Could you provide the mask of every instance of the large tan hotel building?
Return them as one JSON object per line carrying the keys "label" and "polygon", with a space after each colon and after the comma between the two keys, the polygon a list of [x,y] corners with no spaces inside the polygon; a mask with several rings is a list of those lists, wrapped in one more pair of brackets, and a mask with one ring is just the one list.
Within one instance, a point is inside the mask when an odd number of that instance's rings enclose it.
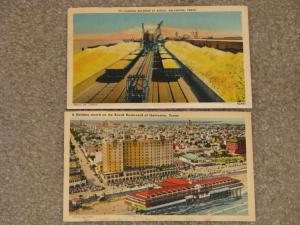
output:
{"label": "large tan hotel building", "polygon": [[120,173],[127,169],[135,169],[149,167],[155,167],[165,165],[169,165],[173,164],[174,159],[173,152],[173,141],[169,139],[136,139],[138,140],[130,139],[125,139],[121,140],[108,140],[104,141],[103,146],[103,174]]}

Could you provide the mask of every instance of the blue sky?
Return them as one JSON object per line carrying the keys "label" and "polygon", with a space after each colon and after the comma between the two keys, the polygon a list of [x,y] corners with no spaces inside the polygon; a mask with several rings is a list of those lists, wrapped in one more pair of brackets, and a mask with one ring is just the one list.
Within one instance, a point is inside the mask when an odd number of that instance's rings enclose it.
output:
{"label": "blue sky", "polygon": [[141,23],[145,23],[145,25],[154,25],[163,20],[163,26],[170,27],[194,29],[205,30],[211,32],[229,32],[241,35],[242,31],[241,18],[241,12],[211,12],[183,13],[177,12],[179,13],[102,13],[74,14],[74,34],[101,34],[117,32],[141,26]]}

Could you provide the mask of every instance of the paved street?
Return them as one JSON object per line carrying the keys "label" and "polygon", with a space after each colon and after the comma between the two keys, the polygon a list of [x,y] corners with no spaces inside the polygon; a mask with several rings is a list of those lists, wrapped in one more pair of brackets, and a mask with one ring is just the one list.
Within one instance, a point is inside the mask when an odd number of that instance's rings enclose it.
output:
{"label": "paved street", "polygon": [[94,171],[90,168],[89,163],[84,154],[81,150],[78,143],[75,140],[73,135],[71,135],[71,140],[73,145],[75,145],[75,150],[76,154],[79,159],[80,164],[82,169],[83,170],[86,177],[90,184],[92,184],[96,186],[101,186],[101,182],[99,180],[97,176],[95,176]]}
{"label": "paved street", "polygon": [[233,173],[246,173],[247,169],[246,164],[240,163],[234,163],[236,164],[221,165],[202,167],[198,167],[182,171],[182,174],[188,175],[189,174],[200,174],[210,176],[217,174],[222,175],[229,175]]}

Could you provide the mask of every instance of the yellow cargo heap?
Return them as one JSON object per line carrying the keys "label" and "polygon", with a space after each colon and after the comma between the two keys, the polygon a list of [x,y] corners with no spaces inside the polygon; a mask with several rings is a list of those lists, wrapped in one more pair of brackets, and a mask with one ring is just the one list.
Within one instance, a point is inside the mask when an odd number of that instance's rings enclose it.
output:
{"label": "yellow cargo heap", "polygon": [[122,42],[110,47],[102,46],[95,48],[91,49],[87,49],[81,52],[75,53],[73,56],[73,85],[75,86],[80,83],[86,80],[104,69],[128,54],[133,51],[139,48],[139,43],[135,42]]}
{"label": "yellow cargo heap", "polygon": [[115,63],[111,66],[106,69],[108,69],[112,70],[113,69],[122,69],[126,68],[131,61],[127,60],[121,60]]}
{"label": "yellow cargo heap", "polygon": [[179,69],[180,67],[176,61],[172,59],[164,59],[163,61],[162,59],[163,68],[166,69]]}
{"label": "yellow cargo heap", "polygon": [[162,54],[166,54],[169,53],[165,50],[160,50],[159,53]]}
{"label": "yellow cargo heap", "polygon": [[179,60],[212,89],[222,98],[227,102],[245,101],[245,83],[243,61],[243,53],[239,53],[235,54],[230,52],[226,52],[212,48],[203,47],[201,48],[183,41],[168,41],[165,45],[167,49],[175,55]]}

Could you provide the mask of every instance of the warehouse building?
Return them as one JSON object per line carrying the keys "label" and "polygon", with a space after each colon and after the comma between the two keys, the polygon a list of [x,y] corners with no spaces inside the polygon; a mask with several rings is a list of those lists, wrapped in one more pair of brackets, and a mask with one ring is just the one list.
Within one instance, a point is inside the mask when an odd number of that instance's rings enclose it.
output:
{"label": "warehouse building", "polygon": [[127,195],[126,202],[130,205],[132,209],[137,211],[144,212],[155,210],[166,207],[179,204],[186,204],[191,203],[195,201],[209,201],[214,199],[227,197],[231,196],[235,198],[240,198],[243,185],[240,180],[235,179],[230,177],[219,177],[215,178],[212,178],[200,180],[196,180],[176,179],[173,178],[165,180],[164,182],[160,183],[160,188],[149,190],[132,193]]}

